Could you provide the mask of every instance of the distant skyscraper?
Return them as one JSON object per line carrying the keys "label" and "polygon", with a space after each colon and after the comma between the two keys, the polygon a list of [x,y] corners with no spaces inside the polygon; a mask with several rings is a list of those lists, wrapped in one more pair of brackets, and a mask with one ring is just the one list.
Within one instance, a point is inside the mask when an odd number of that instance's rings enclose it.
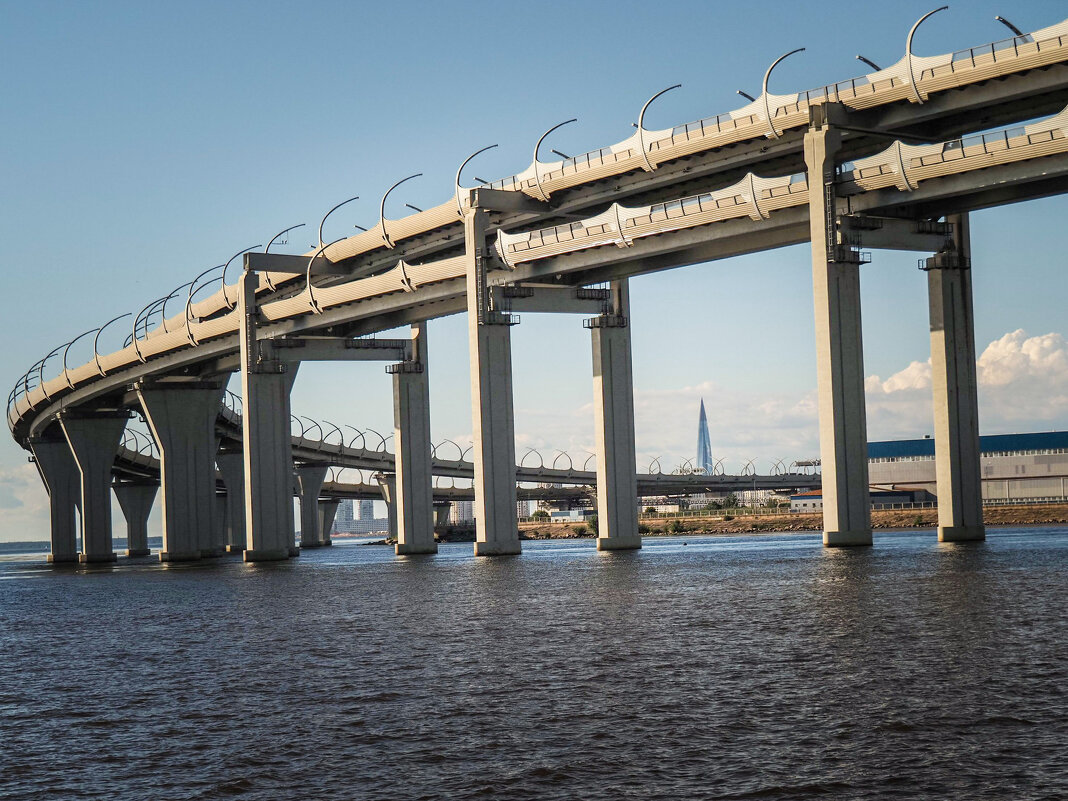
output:
{"label": "distant skyscraper", "polygon": [[374,519],[373,501],[369,499],[364,499],[360,501],[358,509],[358,519],[362,521],[369,521]]}
{"label": "distant skyscraper", "polygon": [[710,439],[705,408],[702,398],[700,406],[698,429],[697,452],[696,467],[711,475],[714,471],[714,463],[712,459]]}

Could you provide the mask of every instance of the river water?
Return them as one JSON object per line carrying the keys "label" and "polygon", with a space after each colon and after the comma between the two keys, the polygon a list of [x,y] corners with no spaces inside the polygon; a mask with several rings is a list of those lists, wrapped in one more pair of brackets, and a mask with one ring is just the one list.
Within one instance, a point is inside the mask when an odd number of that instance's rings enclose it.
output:
{"label": "river water", "polygon": [[778,799],[1068,799],[1068,528],[991,530],[983,545],[937,545],[932,531],[879,533],[872,549],[825,550],[813,534],[648,539],[639,553],[598,554],[590,541],[525,542],[522,557],[474,559],[470,544],[445,544],[437,557],[397,558],[385,547],[340,544],[282,564],[250,566],[229,558],[207,566],[164,567],[150,561],[89,569],[49,569],[37,555],[0,557],[0,798],[25,799]]}

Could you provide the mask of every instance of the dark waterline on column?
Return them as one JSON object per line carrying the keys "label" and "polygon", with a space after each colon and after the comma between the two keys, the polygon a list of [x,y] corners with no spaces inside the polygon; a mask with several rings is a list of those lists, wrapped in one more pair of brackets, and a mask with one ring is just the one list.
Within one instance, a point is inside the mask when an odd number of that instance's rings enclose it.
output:
{"label": "dark waterline on column", "polygon": [[1067,796],[1068,528],[990,530],[986,543],[939,546],[932,531],[877,532],[875,548],[823,549],[814,534],[648,539],[639,552],[597,553],[592,541],[523,542],[523,556],[476,560],[469,544],[442,545],[437,557],[396,558],[389,548],[336,544],[282,564],[246,565],[234,558],[168,568],[150,560],[87,568],[52,569],[27,556],[0,555],[0,798],[547,799],[1057,798]]}

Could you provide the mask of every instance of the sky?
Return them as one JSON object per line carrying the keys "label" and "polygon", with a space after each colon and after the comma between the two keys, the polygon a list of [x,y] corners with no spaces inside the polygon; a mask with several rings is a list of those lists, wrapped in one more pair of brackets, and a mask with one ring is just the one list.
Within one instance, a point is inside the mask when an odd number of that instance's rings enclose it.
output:
{"label": "sky", "polygon": [[[857,52],[887,67],[903,55],[906,32],[933,2],[853,3],[846,18],[839,3],[661,3],[635,2],[271,3],[0,2],[0,102],[5,113],[0,139],[0,263],[5,275],[0,376],[7,388],[54,346],[146,303],[291,224],[308,223],[290,242],[293,253],[310,246],[318,220],[335,202],[360,195],[327,222],[326,241],[375,224],[381,194],[401,177],[422,172],[389,199],[387,217],[403,217],[405,202],[424,209],[450,198],[456,166],[483,145],[500,144],[471,164],[471,173],[491,180],[526,168],[539,135],[562,119],[579,118],[545,143],[571,155],[625,139],[644,101],[665,86],[684,84],[651,106],[646,126],[657,129],[740,107],[739,88],[757,96],[766,66],[785,51],[808,48],[777,67],[770,90],[791,93],[862,74]],[[714,454],[728,472],[818,456],[811,272],[807,245],[639,277],[631,281],[638,467],[644,470],[657,458],[666,470],[695,457],[698,404],[706,402]],[[1062,230],[1068,199],[1057,197],[975,213],[971,226],[982,433],[1068,429],[1068,351]],[[861,269],[870,440],[916,437],[932,432],[926,282],[913,254],[882,252]],[[536,448],[548,464],[563,449],[582,462],[593,446],[591,344],[578,316],[525,315],[512,334],[517,454]],[[388,434],[392,427],[391,384],[381,364],[305,364],[293,392],[294,412]],[[1005,38],[999,13],[1027,32],[1060,21],[1068,12],[1064,3],[972,0],[931,17],[916,34],[915,53],[933,55]],[[432,437],[468,443],[471,429],[466,320],[460,315],[429,323]],[[0,541],[47,538],[47,496],[25,452],[9,439],[0,446]],[[91,358],[91,337],[71,350],[71,365]],[[126,332],[114,325],[100,342],[118,348]]]}

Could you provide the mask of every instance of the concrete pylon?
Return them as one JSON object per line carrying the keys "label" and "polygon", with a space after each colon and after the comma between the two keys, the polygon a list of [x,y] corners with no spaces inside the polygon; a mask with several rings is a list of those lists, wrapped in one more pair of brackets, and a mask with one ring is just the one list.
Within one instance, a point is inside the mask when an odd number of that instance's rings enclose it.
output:
{"label": "concrete pylon", "polygon": [[160,451],[163,524],[163,546],[159,554],[162,562],[187,561],[218,555],[218,547],[214,540],[216,505],[215,451],[218,441],[215,435],[215,426],[224,389],[221,384],[213,382],[141,384],[136,387],[139,401]]}
{"label": "concrete pylon", "polygon": [[296,548],[292,508],[292,448],[290,426],[290,393],[296,374],[296,365],[262,358],[256,331],[257,314],[255,292],[258,281],[254,272],[245,271],[239,283],[240,342],[242,393],[242,423],[245,523],[246,528],[244,561],[280,561],[290,557]]}
{"label": "concrete pylon", "polygon": [[82,548],[79,561],[85,563],[108,562],[117,559],[112,545],[111,472],[128,419],[126,411],[82,416],[61,415],[58,420],[80,473],[80,485],[82,520]]}
{"label": "concrete pylon", "polygon": [[216,463],[226,488],[226,519],[225,523],[226,539],[226,550],[230,553],[241,553],[246,549],[245,540],[246,533],[245,518],[243,455],[241,451],[221,451],[216,456]]}
{"label": "concrete pylon", "polygon": [[48,556],[48,562],[56,564],[78,562],[76,510],[80,504],[81,476],[69,445],[56,425],[49,429],[50,438],[35,439],[30,442],[35,464],[49,495],[51,552]]}
{"label": "concrete pylon", "polygon": [[412,360],[386,367],[393,377],[397,537],[395,550],[398,555],[430,554],[438,552],[434,538],[429,387],[427,371],[427,324],[422,322],[412,326]]}
{"label": "concrete pylon", "polygon": [[508,320],[488,307],[486,230],[487,222],[486,212],[473,208],[465,218],[468,317],[474,450],[474,514],[476,521],[476,539],[474,550],[476,555],[506,555],[521,553],[518,530],[511,352]]}
{"label": "concrete pylon", "polygon": [[300,517],[301,521],[300,548],[314,548],[323,546],[322,527],[319,510],[319,497],[329,466],[325,464],[310,463],[298,465],[295,469],[299,490]]}
{"label": "concrete pylon", "polygon": [[980,541],[986,538],[983,517],[977,396],[976,359],[972,294],[969,218],[966,213],[946,217],[953,226],[954,252],[938,254],[930,263],[934,266],[928,272],[934,426],[938,506],[938,537],[940,542]]}
{"label": "concrete pylon", "polygon": [[838,241],[835,192],[835,155],[842,141],[838,130],[825,123],[806,132],[804,142],[809,185],[809,206],[813,275],[824,530],[824,546],[872,545],[862,342],[859,254]]}
{"label": "concrete pylon", "polygon": [[396,540],[398,531],[397,521],[396,500],[396,477],[394,474],[378,473],[374,476],[379,484],[383,500],[387,508],[388,530],[388,536]]}
{"label": "concrete pylon", "polygon": [[433,503],[434,515],[434,523],[435,527],[444,526],[448,524],[452,504],[448,501],[436,501]]}
{"label": "concrete pylon", "polygon": [[638,528],[631,337],[629,322],[629,297],[627,280],[612,282],[612,312],[588,321],[592,334],[598,525],[597,550],[623,550],[640,548],[642,543]]}
{"label": "concrete pylon", "polygon": [[125,554],[128,557],[148,556],[151,552],[148,543],[148,520],[159,486],[153,483],[129,483],[123,482],[113,484],[113,489],[125,519],[127,531],[127,548]]}
{"label": "concrete pylon", "polygon": [[331,534],[337,510],[341,500],[334,498],[320,500],[318,504],[319,521],[321,536],[321,544],[324,546],[332,546]]}

